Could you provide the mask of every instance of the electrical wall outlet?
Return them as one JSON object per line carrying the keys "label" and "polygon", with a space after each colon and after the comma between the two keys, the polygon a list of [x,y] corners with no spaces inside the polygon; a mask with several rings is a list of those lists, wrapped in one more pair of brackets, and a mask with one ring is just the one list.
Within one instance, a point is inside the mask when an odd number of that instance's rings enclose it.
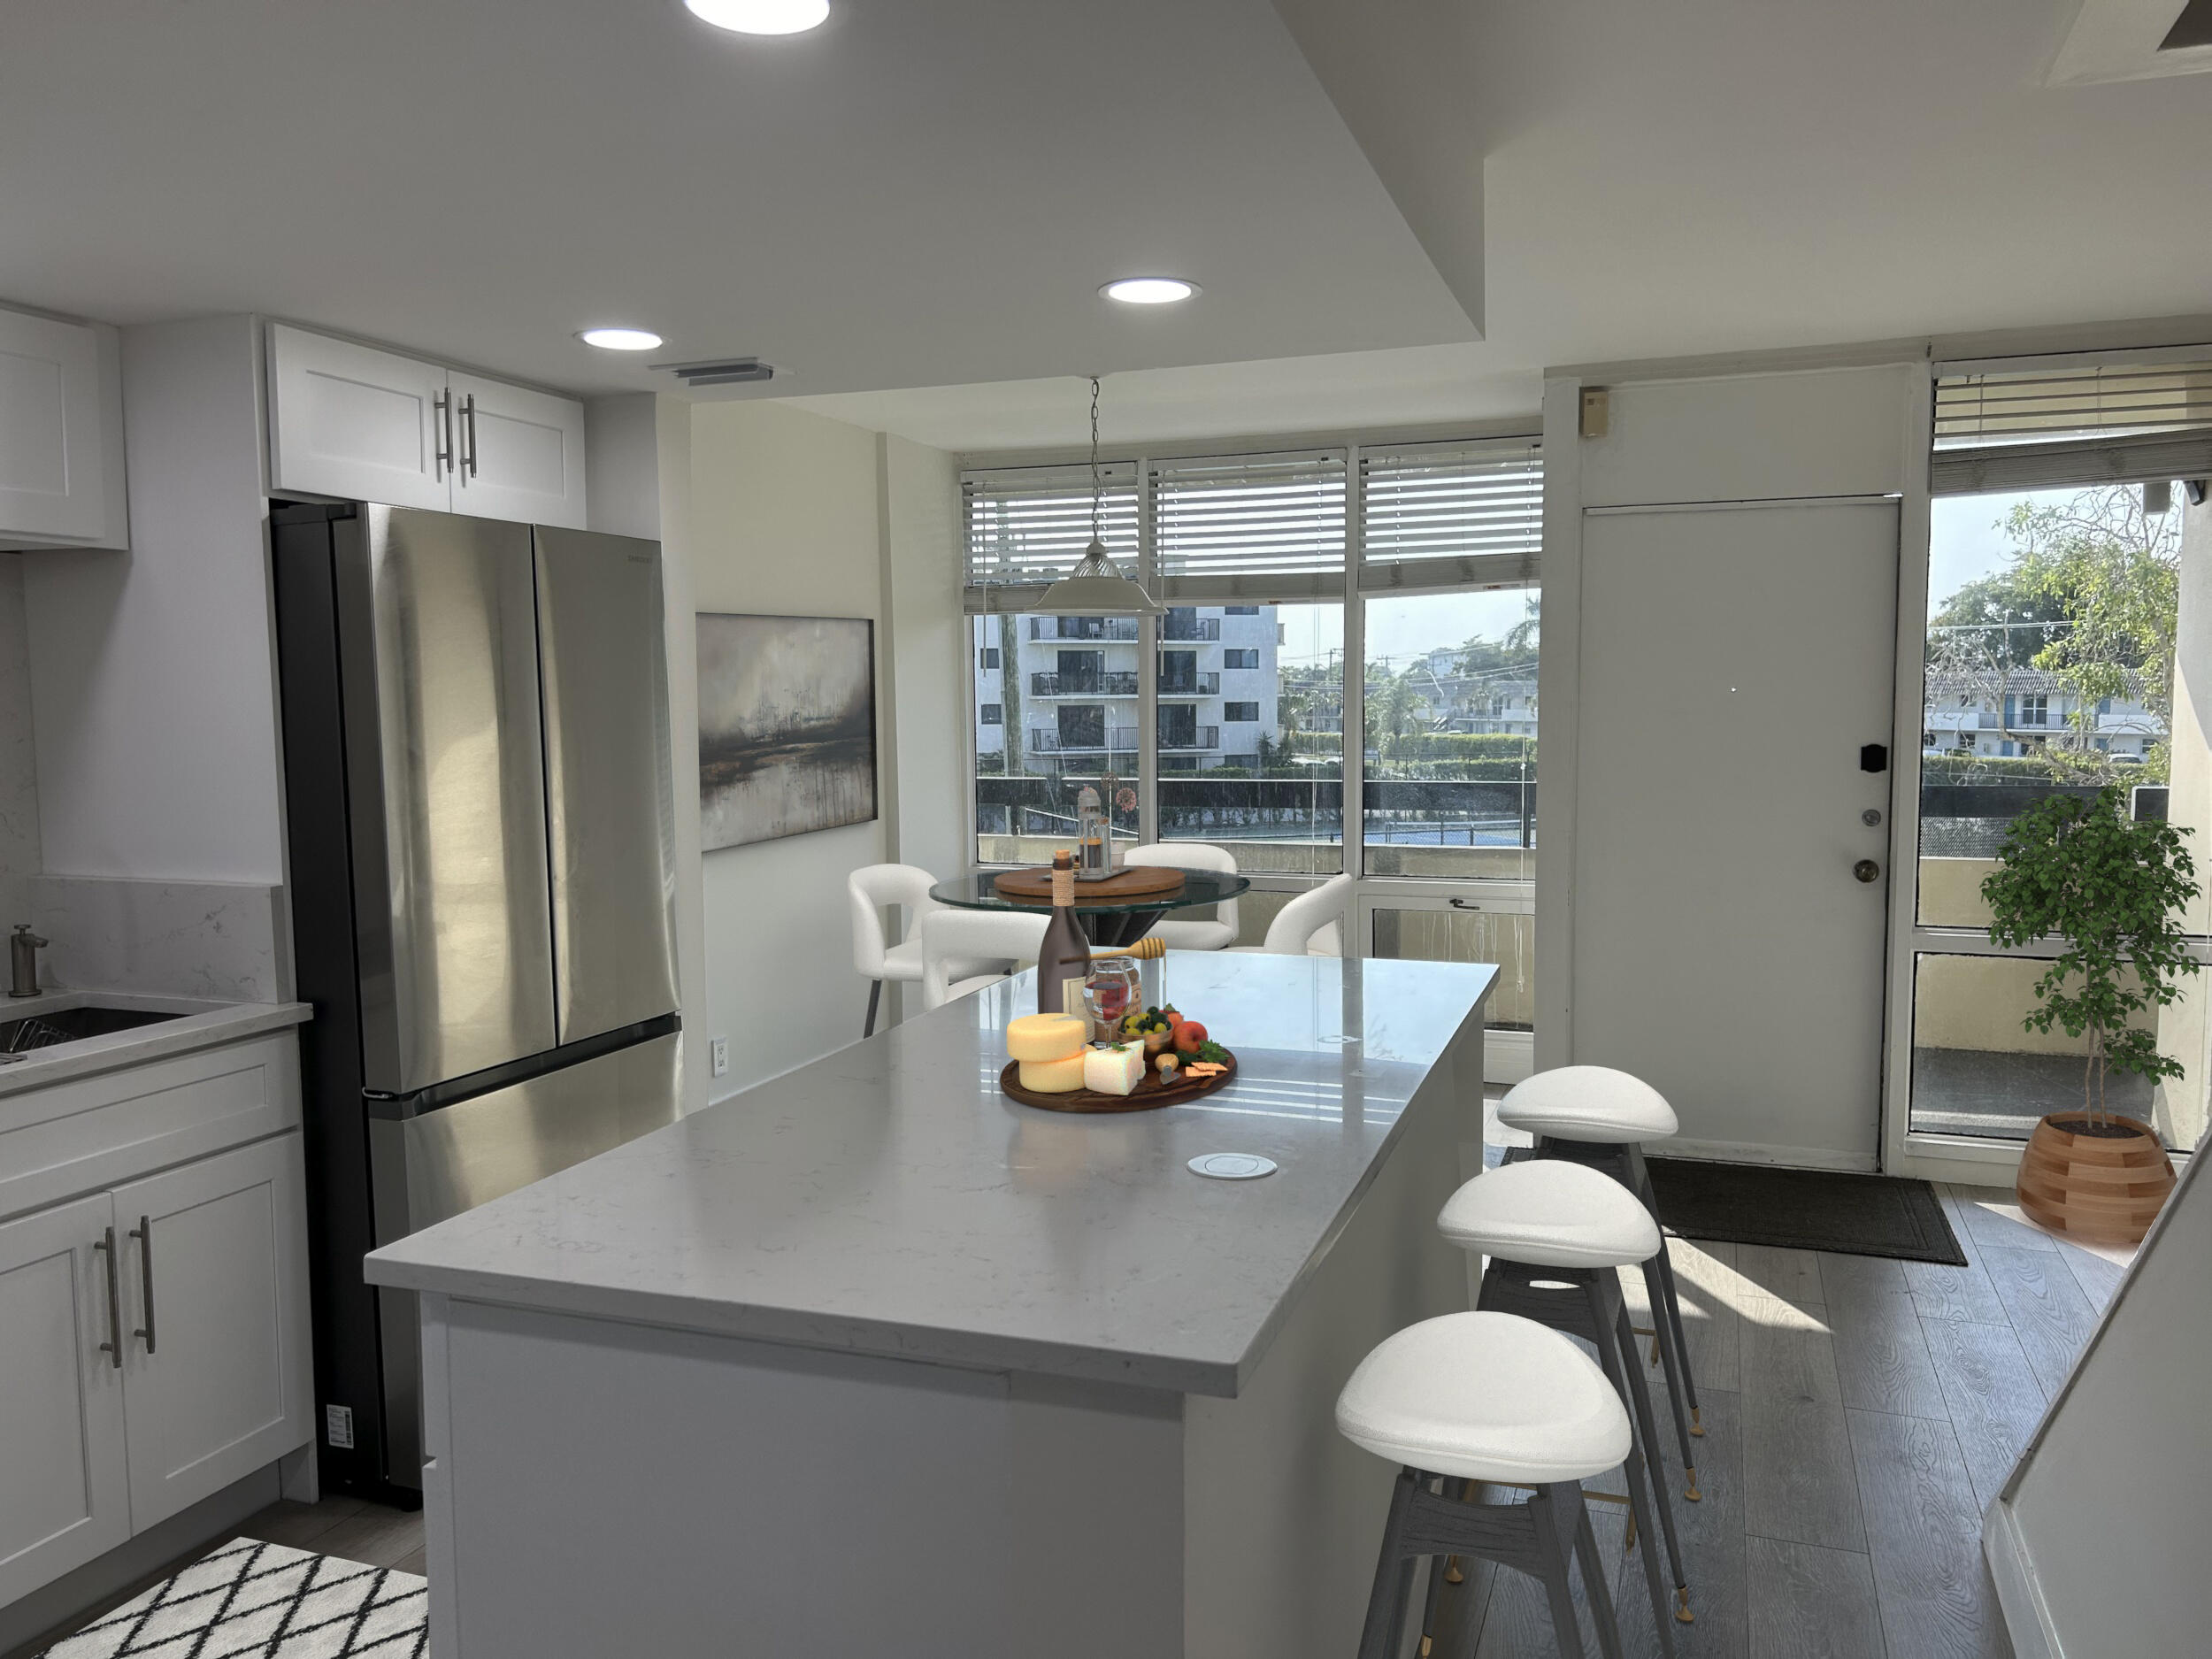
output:
{"label": "electrical wall outlet", "polygon": [[729,1064],[728,1039],[725,1036],[716,1036],[710,1041],[710,1069],[712,1077],[721,1077],[727,1072]]}

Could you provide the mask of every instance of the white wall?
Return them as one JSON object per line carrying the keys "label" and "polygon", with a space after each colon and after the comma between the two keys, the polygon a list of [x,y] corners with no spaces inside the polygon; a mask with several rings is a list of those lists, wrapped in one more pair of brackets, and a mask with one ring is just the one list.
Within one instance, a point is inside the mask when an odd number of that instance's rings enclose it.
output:
{"label": "white wall", "polygon": [[2212,1184],[2196,1168],[2193,1166],[1986,1519],[1985,1544],[2015,1648],[2022,1655],[2100,1659],[2204,1653],[2212,1624],[2212,1581],[2202,1570],[2208,1493],[2212,1490],[2212,1435],[2205,1432],[2204,1380],[2212,1371],[2212,1301],[2205,1294],[2205,1265],[2212,1260]]}
{"label": "white wall", "polygon": [[882,536],[893,623],[889,648],[895,716],[890,741],[897,799],[895,855],[898,860],[949,876],[973,862],[966,829],[970,759],[964,738],[969,631],[960,608],[961,499],[956,456],[888,434],[882,439]]}
{"label": "white wall", "polygon": [[41,844],[49,873],[274,885],[283,877],[279,747],[263,486],[257,331],[252,319],[238,316],[127,328],[121,334],[132,551],[127,554],[75,551],[25,560],[24,580],[37,758]]}
{"label": "white wall", "polygon": [[[690,408],[689,568],[698,611],[870,618],[877,623],[879,817],[873,822],[703,854],[703,995],[687,1003],[694,1044],[728,1036],[731,1070],[706,1087],[718,1099],[858,1039],[866,989],[852,971],[844,882],[853,868],[887,859],[910,839],[956,867],[962,788],[956,575],[952,457],[833,420],[766,403],[698,404]],[[693,795],[678,810],[695,828],[696,750],[688,771]],[[911,603],[913,626],[895,611],[902,595]],[[695,737],[695,695],[688,726]]]}
{"label": "white wall", "polygon": [[0,933],[31,919],[28,879],[41,869],[33,717],[20,555],[0,554]]}

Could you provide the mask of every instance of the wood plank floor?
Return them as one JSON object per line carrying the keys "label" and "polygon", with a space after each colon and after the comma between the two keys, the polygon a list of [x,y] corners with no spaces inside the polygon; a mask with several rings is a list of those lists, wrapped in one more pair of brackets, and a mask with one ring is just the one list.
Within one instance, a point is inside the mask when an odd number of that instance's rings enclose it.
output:
{"label": "wood plank floor", "polygon": [[[2090,1251],[2048,1236],[2023,1220],[2006,1189],[1940,1187],[1948,1217],[1970,1263],[1963,1268],[1748,1246],[1671,1241],[1707,1434],[1696,1443],[1702,1502],[1677,1502],[1696,1622],[1672,1627],[1680,1659],[2010,1659],[1980,1548],[1981,1516],[2117,1287],[2125,1253]],[[1519,1575],[1481,1570],[1440,1594],[1437,1659],[1542,1659],[1557,1654],[1541,1595]],[[1652,1659],[1660,1653],[1639,1563],[1617,1555],[1623,1528],[1612,1519],[1612,1586],[1631,1659]],[[1674,1436],[1663,1426],[1661,1452],[1675,1494],[1684,1489]],[[1648,1324],[1640,1275],[1623,1275],[1635,1323]],[[1666,1396],[1656,1370],[1649,1372],[1663,1425]]]}

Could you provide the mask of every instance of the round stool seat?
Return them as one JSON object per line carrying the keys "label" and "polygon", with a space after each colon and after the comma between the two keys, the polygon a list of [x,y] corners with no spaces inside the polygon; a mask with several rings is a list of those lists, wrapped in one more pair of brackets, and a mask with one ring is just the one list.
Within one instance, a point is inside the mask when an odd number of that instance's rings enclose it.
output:
{"label": "round stool seat", "polygon": [[1467,1181],[1447,1202],[1439,1217],[1439,1229],[1449,1241],[1469,1249],[1532,1265],[1596,1269],[1632,1264],[1651,1259],[1662,1248],[1661,1232],[1647,1210],[1626,1187],[1602,1171],[1564,1160],[1550,1159],[1505,1164]]}
{"label": "round stool seat", "polygon": [[1632,1446],[1629,1421],[1620,1399],[1595,1363],[1565,1336],[1517,1315],[1465,1311],[1432,1318],[1390,1335],[1362,1361],[1339,1396],[1337,1426],[1352,1442],[1391,1462],[1435,1474],[1519,1485],[1576,1481],[1623,1463]]}
{"label": "round stool seat", "polygon": [[1673,1110],[1655,1088],[1629,1073],[1601,1066],[1571,1065],[1535,1073],[1509,1089],[1497,1108],[1501,1124],[1539,1136],[1568,1141],[1606,1143],[1642,1142],[1676,1135],[1679,1125]]}

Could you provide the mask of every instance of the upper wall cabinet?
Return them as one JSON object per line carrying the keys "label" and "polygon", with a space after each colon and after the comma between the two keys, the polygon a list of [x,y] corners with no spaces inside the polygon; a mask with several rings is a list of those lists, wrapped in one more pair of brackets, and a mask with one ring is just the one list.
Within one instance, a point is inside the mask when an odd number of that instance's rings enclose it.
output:
{"label": "upper wall cabinet", "polygon": [[119,346],[114,329],[0,311],[0,549],[73,546],[118,549],[127,547]]}
{"label": "upper wall cabinet", "polygon": [[581,403],[454,371],[408,357],[273,324],[268,341],[272,488],[579,528],[585,527],[584,411]]}

